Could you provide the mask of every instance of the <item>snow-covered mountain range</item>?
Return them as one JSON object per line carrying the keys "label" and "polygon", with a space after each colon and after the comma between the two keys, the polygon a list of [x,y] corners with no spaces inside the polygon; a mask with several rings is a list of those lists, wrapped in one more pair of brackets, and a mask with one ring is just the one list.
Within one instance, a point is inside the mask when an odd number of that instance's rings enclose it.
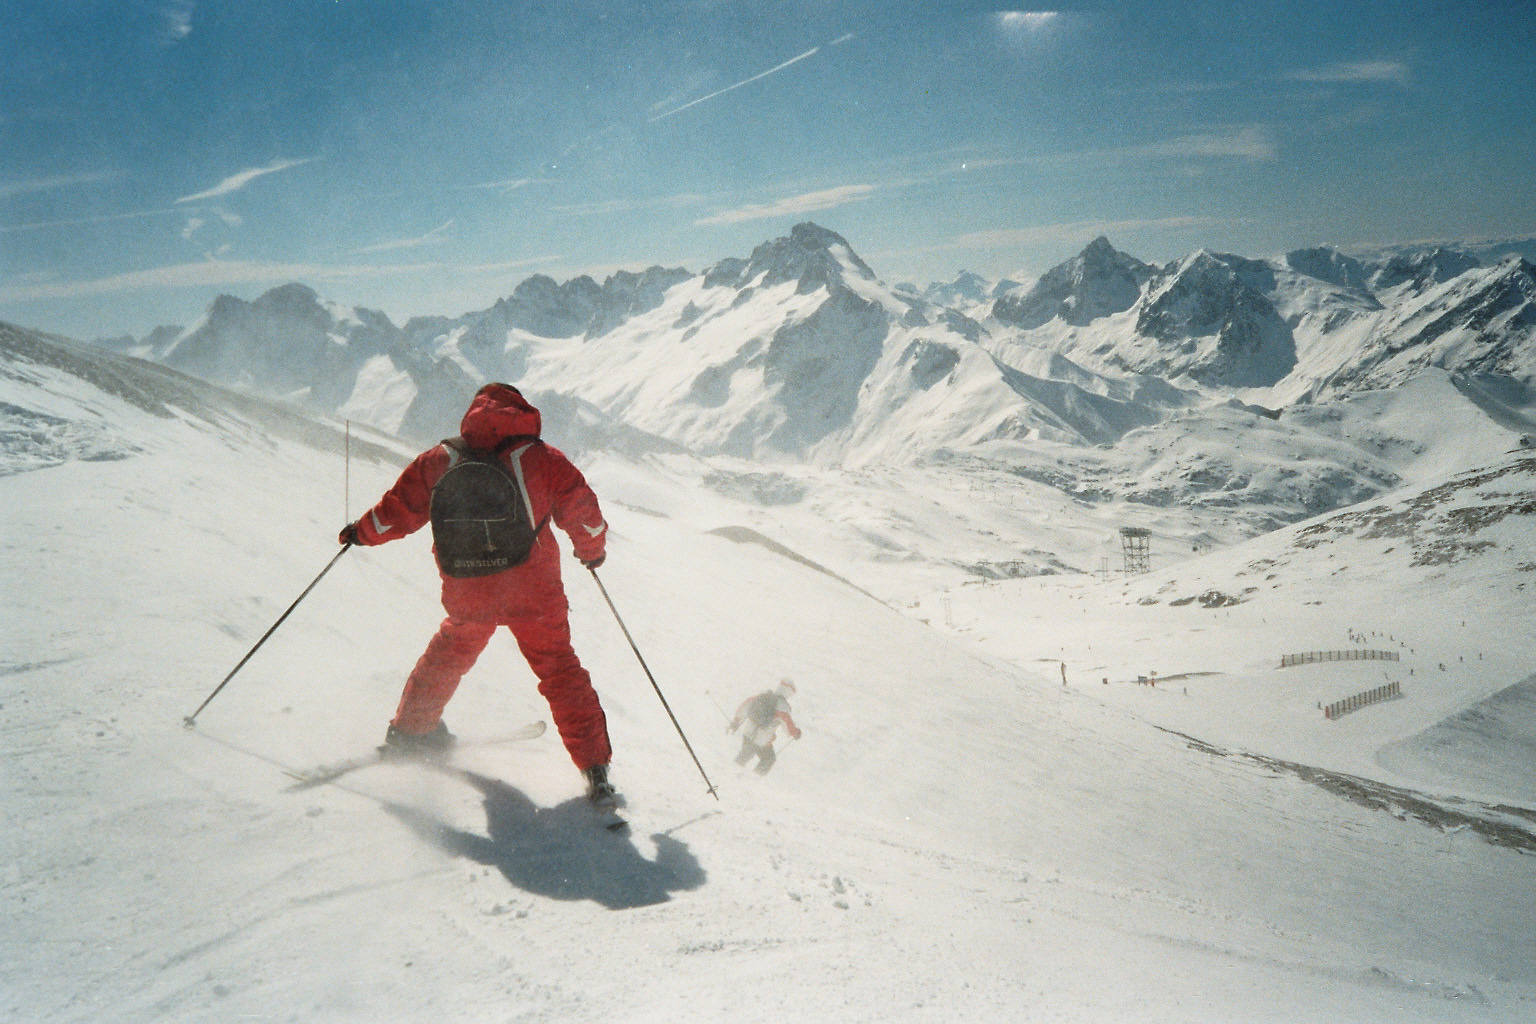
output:
{"label": "snow-covered mountain range", "polygon": [[[115,345],[224,385],[288,399],[308,411],[361,422],[421,445],[451,429],[470,392],[487,378],[514,382],[561,410],[576,434],[775,466],[872,467],[974,464],[1056,485],[1081,500],[1108,497],[1222,513],[1215,535],[1242,536],[1357,501],[1411,478],[1429,450],[1470,465],[1536,431],[1536,266],[1517,254],[1494,261],[1466,250],[1430,246],[1356,255],[1318,247],[1263,260],[1201,250],[1159,267],[1118,251],[1103,237],[1026,287],[963,275],[950,285],[888,287],[843,237],[813,223],[697,273],[657,267],[604,280],[529,278],[489,309],[457,316],[416,318],[399,328],[377,311],[340,306],[295,283],[248,301],[222,296],[197,325]],[[1434,402],[1382,429],[1378,408],[1411,391]]]}
{"label": "snow-covered mountain range", "polygon": [[[1025,289],[1000,290],[967,273],[948,286],[887,288],[841,235],[804,223],[743,259],[727,259],[699,274],[667,268],[566,281],[532,276],[489,309],[461,316],[417,318],[399,329],[378,311],[342,308],[298,284],[277,288],[248,303],[225,295],[189,331],[162,327],[132,350],[211,380],[302,399],[313,409],[391,412],[398,427],[435,387],[455,386],[455,367],[474,380],[570,370],[566,387],[613,394],[607,410],[661,423],[702,450],[809,453],[821,443],[843,458],[861,449],[851,422],[880,420],[917,390],[965,391],[970,378],[1029,371],[1020,349],[1043,347],[1100,373],[1157,375],[1172,384],[1273,390],[1277,406],[1349,390],[1390,386],[1428,365],[1465,377],[1528,388],[1532,378],[1536,266],[1517,256],[1486,266],[1469,252],[1441,247],[1389,252],[1366,261],[1328,248],[1300,249],[1274,261],[1201,251],[1158,268],[1120,252],[1102,237]],[[580,356],[571,339],[593,349],[682,347],[648,361],[618,360],[648,382],[672,367],[666,396],[635,390],[642,382],[593,382],[585,371],[614,361]],[[666,398],[732,414],[663,415],[653,407]],[[991,369],[963,366],[972,347],[992,354],[1004,364]],[[1007,424],[999,436],[1028,436],[1023,420]],[[964,441],[941,431],[932,445]],[[1057,364],[1054,379],[1071,376],[1072,368]]]}

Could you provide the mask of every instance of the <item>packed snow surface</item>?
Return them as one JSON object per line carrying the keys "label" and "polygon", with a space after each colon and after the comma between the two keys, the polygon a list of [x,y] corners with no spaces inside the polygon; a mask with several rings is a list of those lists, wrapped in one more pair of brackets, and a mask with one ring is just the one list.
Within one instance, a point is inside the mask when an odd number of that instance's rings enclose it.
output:
{"label": "packed snow surface", "polygon": [[[33,340],[6,349],[0,551],[5,828],[0,833],[0,1018],[21,1021],[1121,1021],[1513,1021],[1536,1015],[1536,791],[1531,772],[1536,620],[1531,458],[1472,441],[1415,480],[1383,450],[1383,489],[1359,504],[1245,541],[1213,511],[1144,503],[1154,571],[1124,577],[1115,532],[1124,504],[1084,502],[980,458],[842,473],[594,447],[579,455],[613,525],[604,581],[715,785],[712,799],[591,578],[566,561],[575,640],[606,705],[632,830],[621,836],[592,827],[575,772],[555,738],[477,745],[548,714],[510,637],[497,636],[448,709],[448,723],[467,743],[451,770],[385,764],[302,790],[285,773],[369,751],[381,739],[404,678],[441,617],[427,537],[345,553],[189,729],[181,723],[336,555],[335,530],[390,485],[409,451],[354,440],[348,469],[341,432],[151,367]],[[740,700],[787,677],[799,686],[792,712],[805,733],[764,777],[736,768],[724,720]],[[1403,696],[1327,721],[1320,706],[1396,680]],[[1352,649],[1398,656],[1279,667],[1284,654]],[[1040,575],[1008,578],[1005,552]],[[579,405],[561,423],[597,424]]]}

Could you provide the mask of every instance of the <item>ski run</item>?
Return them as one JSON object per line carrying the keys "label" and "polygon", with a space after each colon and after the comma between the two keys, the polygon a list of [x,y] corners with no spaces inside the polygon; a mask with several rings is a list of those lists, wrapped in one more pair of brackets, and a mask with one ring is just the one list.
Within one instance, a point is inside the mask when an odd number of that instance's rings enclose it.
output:
{"label": "ski run", "polygon": [[[1238,542],[1205,544],[1180,506],[1141,506],[1155,538],[1150,573],[1099,572],[1126,505],[1087,507],[1062,491],[977,465],[930,463],[899,472],[784,466],[773,479],[751,464],[575,446],[612,526],[603,580],[719,790],[712,800],[591,579],[566,557],[575,644],[604,699],[614,743],[613,779],[631,802],[627,834],[594,829],[580,779],[553,735],[483,744],[547,713],[511,638],[499,633],[449,705],[447,723],[467,740],[445,772],[386,762],[298,791],[288,775],[379,744],[405,677],[442,615],[426,536],[347,554],[188,730],[181,722],[334,554],[337,526],[391,483],[414,447],[354,437],[349,469],[343,429],[99,350],[10,331],[1,381],[11,472],[0,477],[5,821],[0,862],[0,1019],[34,1022],[289,1021],[426,1022],[927,1021],[1374,1022],[1517,1021],[1536,1014],[1536,794],[1531,767],[1536,620],[1530,546],[1536,461],[1447,414],[1411,478],[1371,499]],[[765,776],[736,765],[728,711],[787,676],[802,733]],[[984,578],[954,564],[998,560],[1001,539],[1078,568],[1053,574]],[[1370,423],[1405,423],[1437,384],[1366,396]],[[1329,720],[1322,707],[1393,682],[1402,695]],[[1281,664],[1287,654],[1388,649],[1399,658]],[[1226,424],[1185,421],[1214,445]],[[1259,430],[1246,457],[1269,458]]]}

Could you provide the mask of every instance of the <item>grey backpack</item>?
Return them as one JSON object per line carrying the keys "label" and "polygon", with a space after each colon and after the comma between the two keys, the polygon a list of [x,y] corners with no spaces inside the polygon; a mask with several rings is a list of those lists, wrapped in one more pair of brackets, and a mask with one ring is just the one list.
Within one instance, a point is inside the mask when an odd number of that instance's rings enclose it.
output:
{"label": "grey backpack", "polygon": [[508,438],[491,450],[470,449],[460,438],[442,442],[459,456],[431,490],[430,515],[436,560],[444,575],[459,578],[485,576],[514,567],[527,560],[542,524],[533,523],[530,504],[522,486],[504,464],[504,454],[515,442],[531,440],[526,438]]}

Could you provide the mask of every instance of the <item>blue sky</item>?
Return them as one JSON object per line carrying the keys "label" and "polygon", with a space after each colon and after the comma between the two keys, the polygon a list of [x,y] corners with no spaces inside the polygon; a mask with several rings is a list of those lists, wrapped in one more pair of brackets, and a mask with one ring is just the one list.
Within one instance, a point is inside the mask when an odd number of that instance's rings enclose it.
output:
{"label": "blue sky", "polygon": [[1122,250],[1156,262],[1202,247],[1262,256],[1301,246],[1536,236],[1536,2],[1076,3],[1038,9],[977,3],[857,2],[366,0],[9,0],[0,10],[0,319],[85,338],[194,322],[220,291],[248,298],[295,279],[333,300],[383,309],[394,319],[483,309],[535,272],[563,278],[659,264],[701,270],[809,219],[841,232],[885,280],[927,283],[970,269],[991,277],[1039,274],[1103,233]]}

